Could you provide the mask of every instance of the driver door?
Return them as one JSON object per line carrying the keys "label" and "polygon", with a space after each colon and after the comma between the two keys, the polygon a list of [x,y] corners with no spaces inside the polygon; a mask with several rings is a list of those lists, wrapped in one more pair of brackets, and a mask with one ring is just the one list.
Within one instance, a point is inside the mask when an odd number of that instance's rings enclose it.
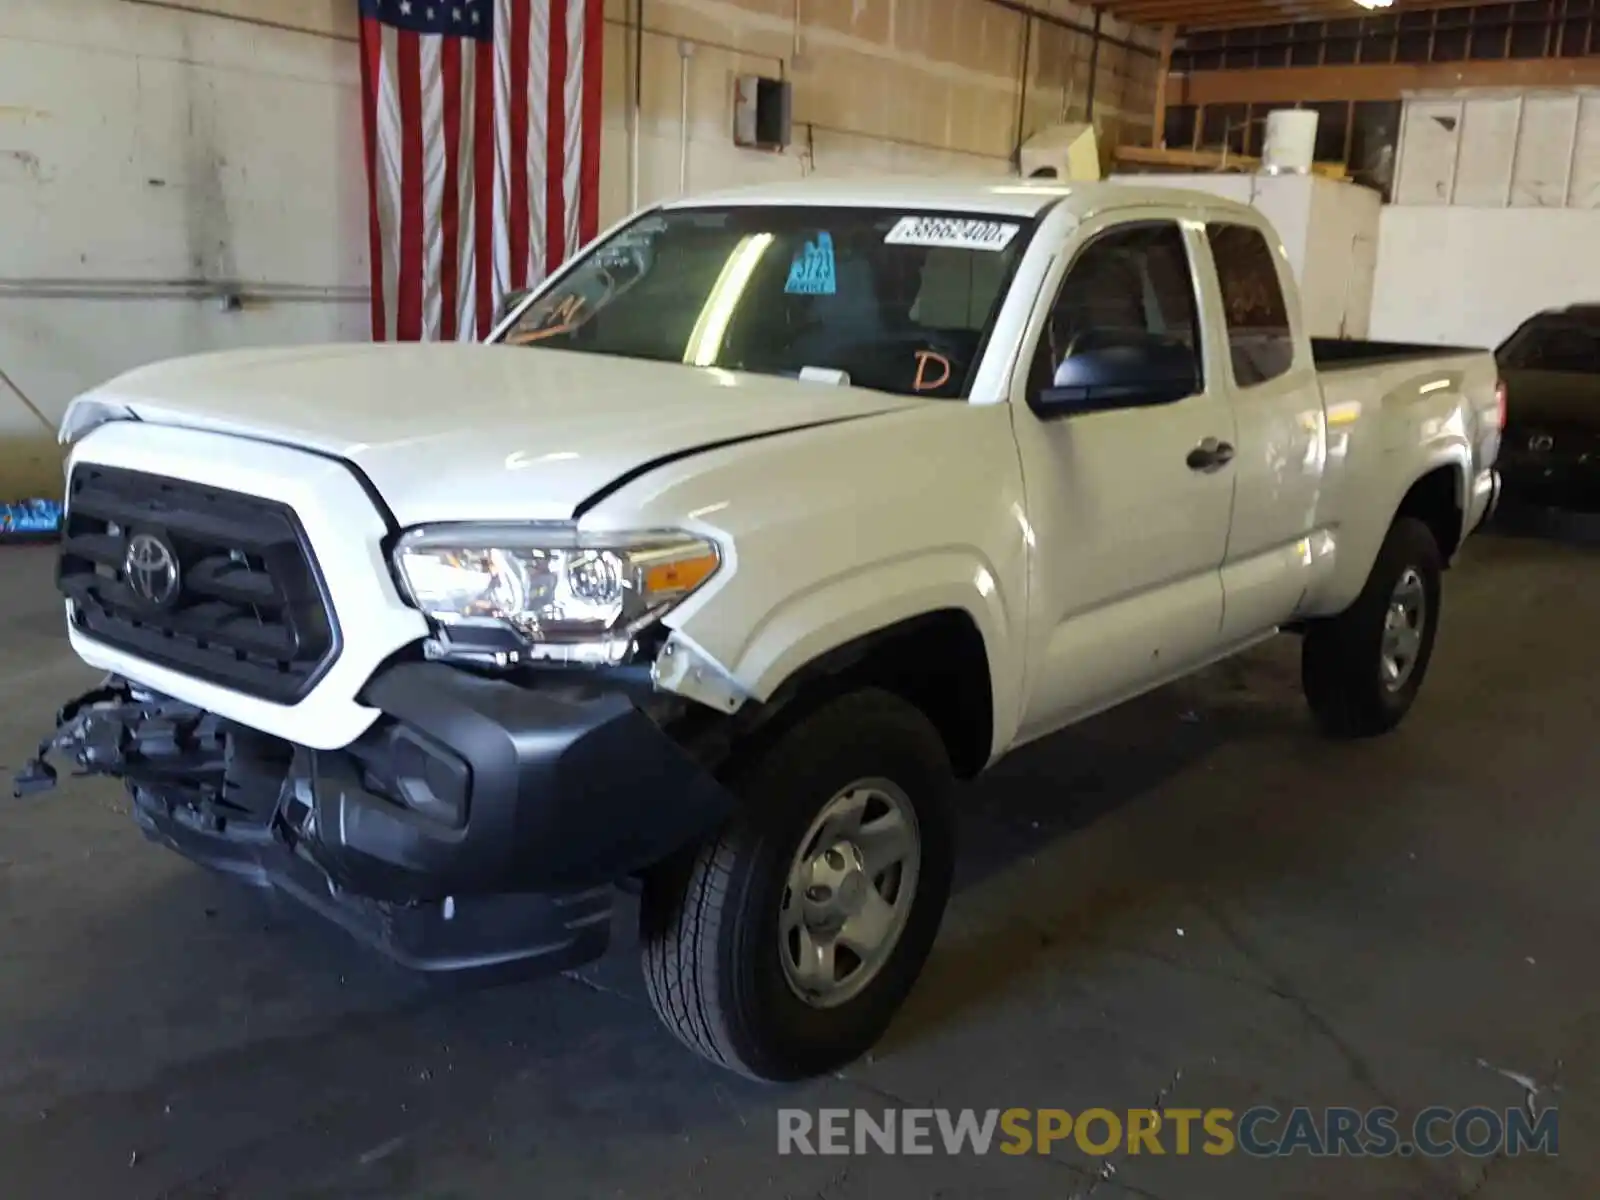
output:
{"label": "driver door", "polygon": [[[1187,671],[1219,653],[1223,611],[1221,567],[1227,545],[1234,486],[1231,464],[1194,455],[1198,446],[1232,443],[1235,434],[1225,383],[1203,350],[1191,236],[1176,219],[1126,220],[1088,227],[1071,261],[1055,268],[1045,287],[1052,302],[1034,317],[1032,367],[1012,403],[1027,495],[1031,542],[1028,666],[1021,738],[1037,737]],[[1062,363],[1093,334],[1153,334],[1189,345],[1201,363],[1201,386],[1193,394],[1163,403],[1041,416],[1029,402],[1052,384]]]}

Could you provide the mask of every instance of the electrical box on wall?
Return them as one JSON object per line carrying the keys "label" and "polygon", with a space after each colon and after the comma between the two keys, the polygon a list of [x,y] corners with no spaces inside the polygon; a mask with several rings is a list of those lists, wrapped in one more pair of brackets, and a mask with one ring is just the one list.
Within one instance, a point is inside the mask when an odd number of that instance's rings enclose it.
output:
{"label": "electrical box on wall", "polygon": [[770,150],[782,150],[791,141],[791,85],[787,80],[747,75],[737,77],[734,111],[734,141],[737,146]]}

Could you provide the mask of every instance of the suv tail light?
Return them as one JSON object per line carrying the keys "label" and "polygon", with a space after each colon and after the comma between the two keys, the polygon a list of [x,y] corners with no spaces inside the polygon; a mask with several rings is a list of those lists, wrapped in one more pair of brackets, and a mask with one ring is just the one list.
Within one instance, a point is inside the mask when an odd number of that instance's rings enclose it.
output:
{"label": "suv tail light", "polygon": [[1508,391],[1506,383],[1502,378],[1496,381],[1495,394],[1497,409],[1497,420],[1499,429],[1503,431],[1507,427],[1508,415]]}

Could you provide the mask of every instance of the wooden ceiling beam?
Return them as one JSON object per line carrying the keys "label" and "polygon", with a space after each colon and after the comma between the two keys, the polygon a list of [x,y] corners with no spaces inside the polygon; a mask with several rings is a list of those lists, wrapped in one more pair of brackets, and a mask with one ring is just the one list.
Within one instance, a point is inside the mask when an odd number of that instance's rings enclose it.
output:
{"label": "wooden ceiling beam", "polygon": [[[1398,9],[1368,10],[1351,0],[1111,0],[1106,9],[1123,20],[1141,24],[1176,23],[1189,30],[1288,23],[1301,20],[1330,20],[1396,13]],[[1462,0],[1406,0],[1405,11],[1462,6]]]}
{"label": "wooden ceiling beam", "polygon": [[1168,88],[1168,104],[1215,104],[1395,100],[1412,91],[1480,87],[1531,89],[1600,86],[1600,56],[1593,57],[1481,61],[1429,64],[1385,64],[1204,71],[1174,74]]}
{"label": "wooden ceiling beam", "polygon": [[[1302,11],[1290,14],[1263,14],[1259,11],[1238,10],[1208,17],[1203,24],[1184,23],[1183,28],[1185,35],[1202,32],[1308,22],[1320,22],[1344,19],[1348,14],[1341,8],[1309,7]],[[1155,17],[1149,21],[1165,21],[1165,17]]]}
{"label": "wooden ceiling beam", "polygon": [[1185,35],[1204,30],[1208,30],[1321,21],[1338,19],[1332,10],[1320,8],[1307,4],[1292,11],[1282,10],[1266,13],[1254,8],[1241,7],[1220,10],[1208,17],[1205,26],[1198,26],[1188,23],[1180,10],[1152,10],[1121,18],[1133,24],[1149,27],[1176,24]]}
{"label": "wooden ceiling beam", "polygon": [[1168,91],[1171,79],[1170,67],[1176,39],[1176,26],[1169,24],[1163,27],[1152,122],[1152,146],[1159,149],[1165,149],[1165,129]]}
{"label": "wooden ceiling beam", "polygon": [[1212,22],[1242,15],[1250,17],[1253,23],[1268,25],[1316,16],[1326,12],[1351,10],[1355,16],[1364,11],[1347,0],[1221,0],[1207,4],[1196,0],[1126,0],[1108,8],[1122,20],[1145,24],[1172,21],[1190,28],[1209,26]]}

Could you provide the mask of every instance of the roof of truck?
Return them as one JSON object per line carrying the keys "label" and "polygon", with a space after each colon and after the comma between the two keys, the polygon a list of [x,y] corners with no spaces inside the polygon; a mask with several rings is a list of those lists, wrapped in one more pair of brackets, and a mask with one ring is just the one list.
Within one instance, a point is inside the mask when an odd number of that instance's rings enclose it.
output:
{"label": "roof of truck", "polygon": [[667,202],[666,208],[732,205],[810,205],[955,211],[1030,217],[1059,201],[1082,213],[1120,207],[1192,205],[1244,213],[1253,212],[1248,206],[1211,193],[1169,186],[1147,186],[1102,182],[1064,182],[1015,178],[887,176],[876,177],[818,178],[748,186],[706,193]]}

